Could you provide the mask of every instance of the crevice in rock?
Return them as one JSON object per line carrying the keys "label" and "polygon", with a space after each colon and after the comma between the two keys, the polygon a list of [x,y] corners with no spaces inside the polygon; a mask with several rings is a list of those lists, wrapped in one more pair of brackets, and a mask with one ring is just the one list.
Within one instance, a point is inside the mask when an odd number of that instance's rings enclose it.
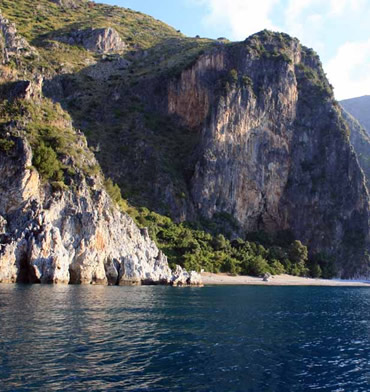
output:
{"label": "crevice in rock", "polygon": [[37,278],[34,270],[30,264],[28,258],[26,254],[23,254],[21,258],[19,264],[19,268],[16,283],[22,283],[27,284],[36,283],[40,283],[40,279]]}
{"label": "crevice in rock", "polygon": [[70,276],[69,280],[69,284],[79,284],[80,282],[80,277],[78,272],[70,265],[69,268],[69,276]]}

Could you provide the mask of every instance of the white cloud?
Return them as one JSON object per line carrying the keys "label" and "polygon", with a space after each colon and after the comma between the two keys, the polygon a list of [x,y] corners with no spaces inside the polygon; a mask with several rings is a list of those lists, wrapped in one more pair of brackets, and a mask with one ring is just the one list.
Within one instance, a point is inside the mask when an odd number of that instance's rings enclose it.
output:
{"label": "white cloud", "polygon": [[362,42],[348,42],[340,46],[334,58],[329,61],[325,68],[330,82],[335,88],[335,95],[338,100],[370,94],[370,39]]}
{"label": "white cloud", "polygon": [[244,39],[250,35],[266,28],[274,30],[276,28],[271,20],[270,14],[275,4],[279,3],[280,0],[260,0],[257,2],[253,0],[195,0],[196,3],[201,4],[205,4],[209,10],[208,14],[204,17],[204,22],[208,27],[221,26],[226,26],[228,31],[230,31],[230,39],[236,40],[240,40]]}
{"label": "white cloud", "polygon": [[348,0],[330,0],[330,5],[331,15],[336,16],[342,14],[348,4]]}
{"label": "white cloud", "polygon": [[344,14],[344,12],[353,11],[355,12],[363,10],[368,0],[330,0],[330,7],[331,15],[336,16]]}
{"label": "white cloud", "polygon": [[302,15],[304,11],[319,0],[289,0],[287,8],[285,12],[285,26],[294,34],[300,35],[303,26]]}

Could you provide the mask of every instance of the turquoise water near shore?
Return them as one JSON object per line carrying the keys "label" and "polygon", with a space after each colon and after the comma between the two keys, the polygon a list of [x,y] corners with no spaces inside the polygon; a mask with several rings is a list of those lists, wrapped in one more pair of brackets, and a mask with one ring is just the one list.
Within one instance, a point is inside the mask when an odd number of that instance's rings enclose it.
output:
{"label": "turquoise water near shore", "polygon": [[72,286],[0,285],[0,391],[265,391],[370,391],[370,288],[314,287],[284,287],[222,286],[198,288]]}

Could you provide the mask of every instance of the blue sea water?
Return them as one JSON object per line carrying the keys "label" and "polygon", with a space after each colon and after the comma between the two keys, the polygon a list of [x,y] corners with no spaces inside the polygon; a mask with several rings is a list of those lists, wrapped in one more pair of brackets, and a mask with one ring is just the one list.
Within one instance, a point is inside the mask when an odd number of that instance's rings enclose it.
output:
{"label": "blue sea water", "polygon": [[74,286],[0,285],[0,391],[265,391],[370,391],[370,288],[299,287],[255,287],[247,286],[194,288]]}

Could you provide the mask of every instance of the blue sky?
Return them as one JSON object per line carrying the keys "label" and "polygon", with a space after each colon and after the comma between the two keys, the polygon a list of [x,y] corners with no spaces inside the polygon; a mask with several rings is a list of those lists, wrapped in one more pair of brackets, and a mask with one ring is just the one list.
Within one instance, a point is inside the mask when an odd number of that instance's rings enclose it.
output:
{"label": "blue sky", "polygon": [[284,31],[300,39],[303,44],[312,48],[319,53],[330,81],[334,87],[337,100],[364,95],[370,95],[370,0],[97,0],[97,1],[129,8],[146,13],[169,24],[189,36],[198,35],[211,38],[226,37],[232,40],[242,40],[251,34],[266,28],[277,31]]}

